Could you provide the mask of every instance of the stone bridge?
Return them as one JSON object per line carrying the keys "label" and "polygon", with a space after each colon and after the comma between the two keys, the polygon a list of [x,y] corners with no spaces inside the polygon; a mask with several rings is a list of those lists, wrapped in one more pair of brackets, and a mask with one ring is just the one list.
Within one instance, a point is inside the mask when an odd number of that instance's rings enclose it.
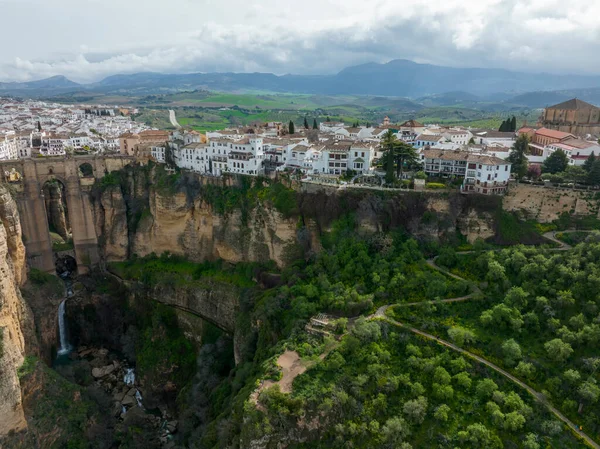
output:
{"label": "stone bridge", "polygon": [[[30,266],[52,274],[55,270],[53,253],[44,196],[42,189],[46,181],[57,180],[64,184],[66,200],[74,247],[75,257],[80,272],[85,273],[93,266],[99,264],[100,258],[89,193],[95,181],[111,171],[118,170],[135,161],[135,157],[123,156],[93,156],[52,157],[5,161],[0,161],[0,173],[3,179],[7,173],[14,175],[7,177],[17,194],[17,199],[23,230],[23,237]],[[82,177],[80,168],[86,164],[86,175]]]}

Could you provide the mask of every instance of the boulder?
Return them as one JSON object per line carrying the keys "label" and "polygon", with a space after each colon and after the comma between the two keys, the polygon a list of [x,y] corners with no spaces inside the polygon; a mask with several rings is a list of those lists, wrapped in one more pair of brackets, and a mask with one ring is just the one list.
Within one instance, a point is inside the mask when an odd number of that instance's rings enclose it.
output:
{"label": "boulder", "polygon": [[125,395],[122,401],[122,405],[127,406],[125,407],[136,405],[136,401],[134,397],[133,396]]}
{"label": "boulder", "polygon": [[112,373],[115,369],[114,365],[111,364],[100,368],[93,368],[92,371],[92,376],[95,378],[102,378]]}
{"label": "boulder", "polygon": [[174,420],[173,421],[169,421],[166,426],[169,432],[171,433],[175,433],[177,429],[178,421]]}

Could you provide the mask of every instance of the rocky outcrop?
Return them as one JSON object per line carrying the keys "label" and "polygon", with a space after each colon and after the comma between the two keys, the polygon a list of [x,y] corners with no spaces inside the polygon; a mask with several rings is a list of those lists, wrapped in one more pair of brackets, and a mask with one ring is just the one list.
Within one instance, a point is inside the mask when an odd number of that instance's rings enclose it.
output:
{"label": "rocky outcrop", "polygon": [[21,390],[16,370],[22,365],[27,349],[26,336],[33,337],[32,328],[33,324],[31,312],[23,300],[19,288],[20,283],[25,282],[25,253],[21,239],[21,227],[15,202],[5,188],[0,186],[0,417],[0,436],[4,435],[13,430],[21,430],[27,426],[22,405]]}
{"label": "rocky outcrop", "polygon": [[48,182],[43,186],[44,197],[49,225],[65,240],[68,240],[70,236],[70,230],[68,224],[67,212],[65,206],[66,202],[63,196],[63,186],[56,181],[54,182]]}

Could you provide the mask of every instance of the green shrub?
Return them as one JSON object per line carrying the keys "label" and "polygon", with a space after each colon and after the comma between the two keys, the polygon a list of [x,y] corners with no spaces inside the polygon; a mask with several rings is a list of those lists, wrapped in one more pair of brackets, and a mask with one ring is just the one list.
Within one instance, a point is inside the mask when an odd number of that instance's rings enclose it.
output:
{"label": "green shrub", "polygon": [[441,183],[429,182],[431,183],[426,183],[426,188],[429,189],[435,190],[440,189],[445,189],[446,187],[446,185]]}

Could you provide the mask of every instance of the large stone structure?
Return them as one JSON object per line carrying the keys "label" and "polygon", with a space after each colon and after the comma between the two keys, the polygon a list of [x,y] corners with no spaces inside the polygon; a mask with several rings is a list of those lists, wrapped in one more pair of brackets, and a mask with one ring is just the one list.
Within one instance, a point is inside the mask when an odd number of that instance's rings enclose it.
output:
{"label": "large stone structure", "polygon": [[546,108],[540,122],[540,126],[550,129],[561,131],[583,137],[590,135],[600,135],[600,108],[581,100],[575,98],[559,104]]}
{"label": "large stone structure", "polygon": [[[135,160],[130,157],[116,157],[82,156],[83,157],[34,159],[0,162],[0,172],[4,177],[14,169],[20,174],[20,181],[11,183],[17,193],[16,197],[23,226],[23,232],[29,266],[48,272],[55,272],[54,260],[43,191],[44,184],[48,181],[56,180],[64,184],[66,200],[76,259],[80,272],[85,272],[91,267],[99,263],[100,257],[92,210],[90,205],[89,192],[96,178],[102,178],[106,173],[120,169]],[[93,176],[82,177],[80,167],[85,164],[91,165]]]}

